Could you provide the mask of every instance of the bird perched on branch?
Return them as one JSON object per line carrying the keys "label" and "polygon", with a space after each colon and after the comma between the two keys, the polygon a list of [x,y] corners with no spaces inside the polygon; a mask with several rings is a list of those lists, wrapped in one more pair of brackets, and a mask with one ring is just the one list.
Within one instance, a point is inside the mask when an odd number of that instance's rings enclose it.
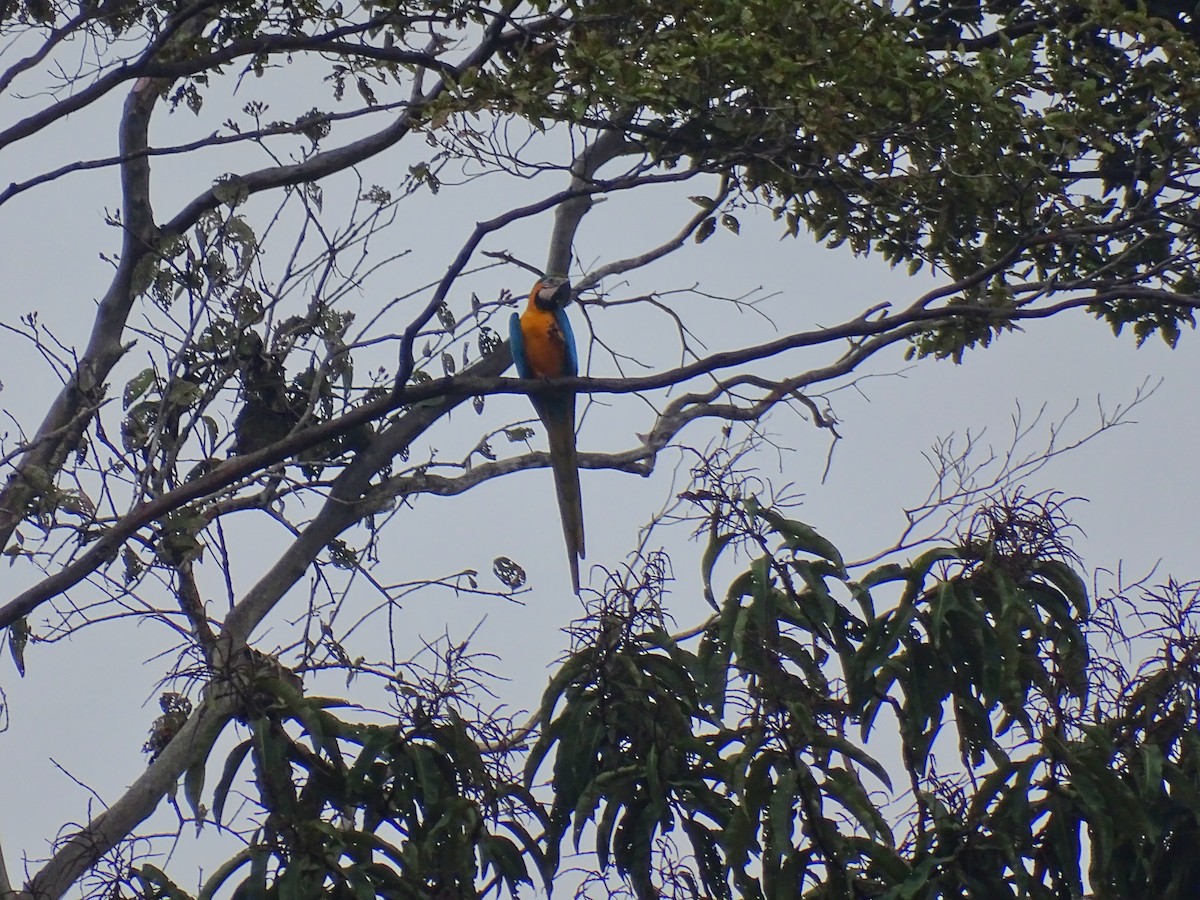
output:
{"label": "bird perched on branch", "polygon": [[[513,359],[520,377],[552,379],[577,375],[579,367],[575,342],[565,307],[570,302],[572,294],[568,279],[560,276],[545,276],[537,281],[530,292],[527,306],[521,314],[513,313],[510,320],[510,344]],[[550,455],[574,592],[579,594],[579,560],[585,556],[584,531],[575,435],[575,393],[571,389],[530,396],[532,403],[547,432]]]}

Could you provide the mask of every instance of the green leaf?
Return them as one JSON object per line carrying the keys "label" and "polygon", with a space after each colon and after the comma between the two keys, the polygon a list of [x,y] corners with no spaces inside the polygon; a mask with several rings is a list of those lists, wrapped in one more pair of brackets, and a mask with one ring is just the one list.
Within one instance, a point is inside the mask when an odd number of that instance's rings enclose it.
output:
{"label": "green leaf", "polygon": [[185,798],[199,823],[204,821],[207,813],[202,804],[202,794],[205,778],[205,766],[206,760],[202,759],[185,770],[184,783]]}
{"label": "green leaf", "polygon": [[254,743],[250,738],[236,745],[227,757],[220,780],[214,790],[212,812],[215,821],[218,825],[222,824],[223,813],[233,782],[242,763]]}
{"label": "green leaf", "polygon": [[[551,892],[555,868],[549,857],[543,852],[539,843],[529,832],[522,823],[514,819],[504,819],[498,824],[515,835],[521,843],[522,852],[532,858],[541,878],[543,888],[549,897]],[[540,806],[535,805],[531,808],[540,810]]]}
{"label": "green leaf", "polygon": [[[240,868],[253,860],[255,853],[254,847],[248,847],[243,849],[217,868],[205,881],[198,894],[198,900],[211,900],[219,891],[226,881]],[[244,896],[248,892],[244,892],[240,895]],[[234,897],[239,895],[236,891]]]}
{"label": "green leaf", "polygon": [[245,202],[249,197],[249,189],[247,184],[241,176],[230,173],[219,177],[213,184],[212,188],[213,196],[223,205],[233,208]]}
{"label": "green leaf", "polygon": [[127,382],[122,395],[123,408],[128,409],[131,405],[142,397],[156,381],[157,374],[153,368],[146,368]]}
{"label": "green leaf", "polygon": [[1161,748],[1151,744],[1141,746],[1140,751],[1142,769],[1140,774],[1141,778],[1141,793],[1149,802],[1162,793],[1163,785],[1164,757]]}
{"label": "green leaf", "polygon": [[720,611],[720,607],[716,600],[712,587],[712,574],[716,563],[722,552],[737,535],[731,533],[721,534],[714,531],[710,534],[710,538],[705,548],[701,563],[701,572],[705,599],[714,610]]}
{"label": "green leaf", "polygon": [[844,563],[839,550],[829,541],[816,532],[812,527],[802,522],[786,518],[774,510],[762,507],[752,498],[746,503],[750,512],[769,523],[776,532],[786,540],[785,546],[790,550],[805,552],[821,557],[831,562],[837,567],[839,574],[844,574]]}
{"label": "green leaf", "polygon": [[776,876],[785,859],[793,852],[792,836],[794,825],[794,808],[799,791],[798,772],[789,769],[781,772],[772,793],[766,819],[767,831],[767,842],[764,848],[763,863],[765,874]]}
{"label": "green leaf", "polygon": [[909,581],[913,588],[913,593],[919,592],[934,565],[940,562],[959,560],[963,559],[963,551],[956,548],[942,547],[936,547],[923,553],[908,565]]}
{"label": "green leaf", "polygon": [[201,399],[203,392],[201,385],[196,382],[183,378],[177,378],[170,383],[165,399],[171,404],[178,407],[189,408]]}
{"label": "green leaf", "polygon": [[852,770],[839,767],[834,767],[825,771],[827,782],[824,788],[829,794],[851,813],[872,838],[882,837],[888,846],[894,846],[894,838],[885,818],[881,812],[872,802],[856,772]]}
{"label": "green leaf", "polygon": [[1074,606],[1080,618],[1086,618],[1090,611],[1087,587],[1081,576],[1067,564],[1057,560],[1036,560],[1032,565],[1032,572],[1045,579],[1055,586]]}
{"label": "green leaf", "polygon": [[191,900],[191,896],[184,891],[177,885],[161,870],[150,864],[145,864],[131,870],[131,874],[143,885],[143,895],[147,897],[162,898],[166,900]]}
{"label": "green leaf", "polygon": [[362,791],[368,770],[385,755],[385,751],[398,739],[394,728],[373,726],[361,730],[358,740],[360,747],[359,753],[345,776],[345,781],[348,791],[355,793]]}
{"label": "green leaf", "polygon": [[[341,870],[351,888],[354,897],[358,900],[376,900],[376,891],[372,881],[359,866],[353,865]],[[280,896],[286,896],[281,888]]]}
{"label": "green leaf", "polygon": [[863,749],[837,734],[826,732],[815,732],[811,739],[814,747],[834,750],[866,768],[883,784],[890,790],[892,789],[891,779],[887,771],[882,765]]}

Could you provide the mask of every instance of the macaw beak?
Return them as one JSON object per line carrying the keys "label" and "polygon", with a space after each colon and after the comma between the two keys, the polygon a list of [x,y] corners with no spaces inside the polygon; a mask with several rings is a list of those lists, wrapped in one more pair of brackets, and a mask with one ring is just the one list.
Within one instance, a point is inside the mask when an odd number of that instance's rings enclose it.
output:
{"label": "macaw beak", "polygon": [[568,279],[560,277],[548,277],[541,279],[538,283],[536,299],[537,305],[543,309],[550,310],[564,308],[571,300],[571,287]]}

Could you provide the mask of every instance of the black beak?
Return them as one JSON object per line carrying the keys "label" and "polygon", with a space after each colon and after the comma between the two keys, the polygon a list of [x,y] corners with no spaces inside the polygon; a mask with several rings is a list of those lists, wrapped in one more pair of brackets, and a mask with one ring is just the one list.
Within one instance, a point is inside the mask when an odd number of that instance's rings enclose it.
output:
{"label": "black beak", "polygon": [[569,281],[563,281],[554,291],[551,298],[553,303],[556,308],[563,308],[570,303],[572,293]]}
{"label": "black beak", "polygon": [[545,310],[552,310],[564,308],[570,301],[572,294],[571,287],[568,281],[564,280],[559,285],[544,284],[539,287],[536,297],[537,306]]}

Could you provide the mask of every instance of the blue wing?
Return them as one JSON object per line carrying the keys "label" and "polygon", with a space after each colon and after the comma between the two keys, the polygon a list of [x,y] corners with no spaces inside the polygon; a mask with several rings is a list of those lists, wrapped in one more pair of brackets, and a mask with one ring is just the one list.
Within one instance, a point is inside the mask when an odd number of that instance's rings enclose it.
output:
{"label": "blue wing", "polygon": [[[511,355],[519,377],[524,378],[529,378],[533,377],[527,362],[524,344],[524,338],[518,313],[514,312],[510,316],[509,334]],[[573,354],[573,339],[571,342]]]}
{"label": "blue wing", "polygon": [[565,310],[560,307],[555,310],[555,319],[562,334],[566,345],[567,356],[564,368],[564,375],[573,376],[578,375],[579,369],[577,350],[574,337],[569,318]]}

